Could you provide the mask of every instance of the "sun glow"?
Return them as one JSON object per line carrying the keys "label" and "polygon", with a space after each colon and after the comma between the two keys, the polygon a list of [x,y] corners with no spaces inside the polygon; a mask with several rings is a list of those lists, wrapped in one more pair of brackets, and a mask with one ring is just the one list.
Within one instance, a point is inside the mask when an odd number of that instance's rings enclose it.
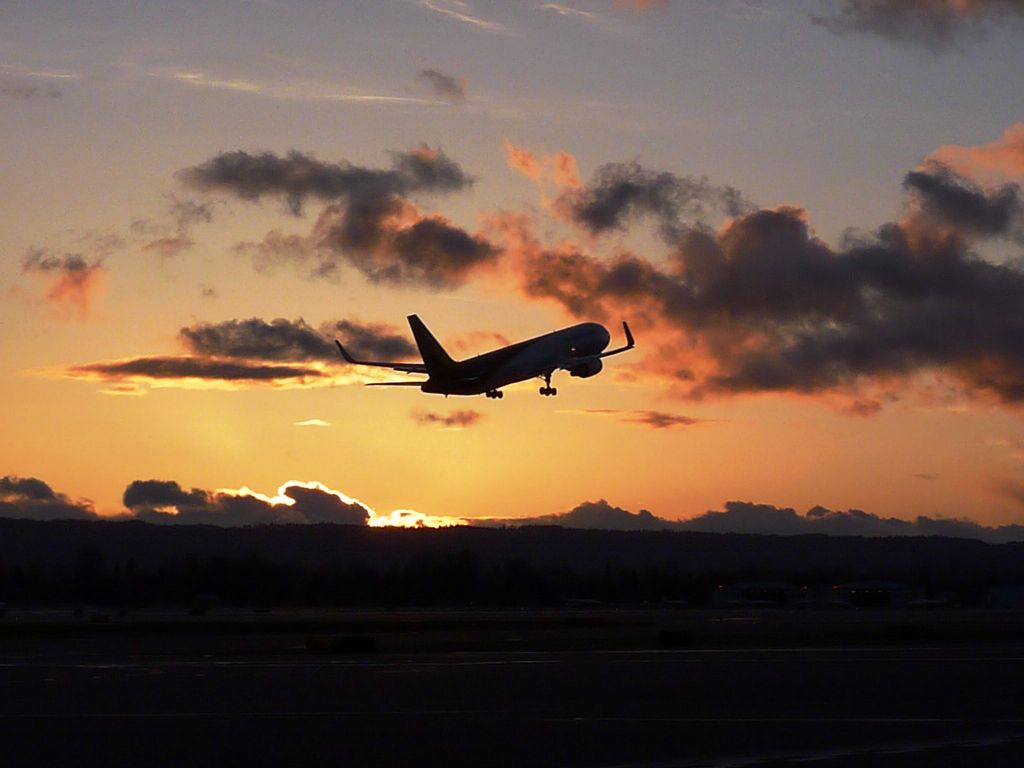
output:
{"label": "sun glow", "polygon": [[366,525],[370,527],[441,528],[468,524],[464,518],[428,515],[411,509],[397,509],[385,514],[376,512],[373,508],[359,500],[333,489],[317,481],[302,481],[290,480],[281,485],[273,497],[253,490],[245,485],[238,489],[218,488],[215,493],[232,496],[255,498],[269,505],[294,507],[297,501],[287,493],[290,488],[298,487],[310,490],[316,490],[336,497],[348,506],[357,506],[365,510],[367,514]]}
{"label": "sun glow", "polygon": [[461,518],[429,515],[408,509],[397,509],[386,515],[373,513],[366,523],[371,527],[439,528],[467,525],[467,521]]}

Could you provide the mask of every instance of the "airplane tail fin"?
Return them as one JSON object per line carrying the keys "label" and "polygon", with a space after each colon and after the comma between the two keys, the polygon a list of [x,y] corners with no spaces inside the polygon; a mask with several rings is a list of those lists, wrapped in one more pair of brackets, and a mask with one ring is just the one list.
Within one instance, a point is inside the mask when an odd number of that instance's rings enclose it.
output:
{"label": "airplane tail fin", "polygon": [[452,368],[456,362],[451,358],[417,315],[413,314],[407,318],[413,333],[414,338],[424,363],[431,375]]}

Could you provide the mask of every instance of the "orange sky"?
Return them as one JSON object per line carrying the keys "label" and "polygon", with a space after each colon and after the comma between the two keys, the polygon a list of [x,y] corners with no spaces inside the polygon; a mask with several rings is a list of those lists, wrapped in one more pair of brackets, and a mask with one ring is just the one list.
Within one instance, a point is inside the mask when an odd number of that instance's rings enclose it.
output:
{"label": "orange sky", "polygon": [[[209,30],[231,10],[215,2],[196,20],[153,6],[77,20],[89,34],[67,47],[76,22],[46,8],[22,11],[0,38],[3,171],[0,395],[6,407],[0,475],[41,478],[68,497],[90,499],[101,514],[123,514],[122,493],[133,480],[174,480],[186,489],[250,489],[271,499],[287,481],[316,482],[385,515],[514,518],[563,512],[590,498],[679,520],[739,499],[807,509],[817,504],[909,519],[921,515],[969,518],[990,524],[1021,521],[1024,481],[1021,422],[1024,359],[1014,339],[1022,235],[1023,118],[996,107],[987,88],[1005,87],[1011,104],[1021,85],[994,64],[1018,48],[995,33],[955,54],[864,28],[831,30],[782,5],[609,2],[565,13],[476,2],[455,16],[415,3],[377,5],[358,21],[347,12],[253,10],[221,39]],[[618,346],[623,318],[631,323],[639,346],[587,381],[556,374],[557,398],[538,397],[536,381],[510,387],[505,399],[428,397],[412,389],[364,388],[391,374],[345,366],[332,356],[331,337],[400,352],[412,339],[403,319],[415,311],[457,358],[588,319],[604,322]],[[960,84],[949,105],[935,106],[933,95],[951,81]],[[793,68],[793,50],[821,66]],[[747,41],[733,58],[722,55],[730,40]]]}

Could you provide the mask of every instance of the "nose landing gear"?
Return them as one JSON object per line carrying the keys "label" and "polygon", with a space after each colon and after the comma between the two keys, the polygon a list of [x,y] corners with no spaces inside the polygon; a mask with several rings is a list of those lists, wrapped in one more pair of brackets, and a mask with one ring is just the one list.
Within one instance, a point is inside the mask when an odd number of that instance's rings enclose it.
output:
{"label": "nose landing gear", "polygon": [[486,397],[493,399],[503,399],[503,392],[495,389],[496,390],[491,390],[486,392]]}

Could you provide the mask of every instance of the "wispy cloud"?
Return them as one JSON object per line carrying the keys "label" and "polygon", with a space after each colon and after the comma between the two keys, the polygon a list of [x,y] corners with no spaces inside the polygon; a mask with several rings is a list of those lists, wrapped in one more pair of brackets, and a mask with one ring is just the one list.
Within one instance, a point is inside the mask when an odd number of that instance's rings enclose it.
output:
{"label": "wispy cloud", "polygon": [[367,92],[356,88],[338,86],[310,81],[270,82],[253,79],[222,77],[199,70],[171,69],[160,69],[147,72],[148,77],[179,83],[190,86],[255,95],[273,99],[314,102],[338,102],[435,105],[445,103],[439,100],[392,94]]}
{"label": "wispy cloud", "polygon": [[668,5],[668,0],[614,0],[613,4],[615,7],[643,12]]}
{"label": "wispy cloud", "polygon": [[593,12],[583,10],[570,6],[559,3],[545,3],[539,6],[540,10],[550,11],[567,18],[577,18],[596,23],[603,22],[605,18]]}
{"label": "wispy cloud", "polygon": [[510,34],[510,29],[504,25],[494,21],[488,20],[476,15],[469,4],[460,0],[418,0],[418,5],[431,11],[441,14],[486,31],[499,34]]}
{"label": "wispy cloud", "polygon": [[295,422],[295,426],[306,427],[327,427],[331,426],[331,423],[321,419],[314,418],[301,421]]}
{"label": "wispy cloud", "polygon": [[21,77],[45,79],[47,80],[70,81],[82,79],[82,74],[75,72],[66,70],[46,69],[42,69],[7,63],[2,63],[0,66],[0,73],[4,73]]}
{"label": "wispy cloud", "polygon": [[707,420],[654,410],[583,409],[575,410],[559,411],[562,413],[610,416],[624,423],[635,424],[658,430],[682,428],[707,422]]}

